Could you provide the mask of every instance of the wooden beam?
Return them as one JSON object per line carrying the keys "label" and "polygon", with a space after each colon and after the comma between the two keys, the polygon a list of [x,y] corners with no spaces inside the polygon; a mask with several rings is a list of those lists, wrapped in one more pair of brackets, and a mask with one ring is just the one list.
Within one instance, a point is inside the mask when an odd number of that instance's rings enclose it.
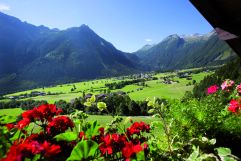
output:
{"label": "wooden beam", "polygon": [[207,20],[215,29],[219,29],[225,32],[219,32],[219,36],[228,43],[231,48],[241,57],[241,20],[241,0],[234,1],[230,0],[190,0],[190,1],[196,8]]}

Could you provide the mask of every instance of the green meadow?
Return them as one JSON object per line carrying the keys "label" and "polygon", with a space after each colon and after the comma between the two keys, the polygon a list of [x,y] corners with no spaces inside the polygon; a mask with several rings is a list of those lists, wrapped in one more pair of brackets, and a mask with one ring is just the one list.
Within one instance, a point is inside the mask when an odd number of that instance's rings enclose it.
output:
{"label": "green meadow", "polygon": [[6,115],[11,116],[18,116],[19,115],[24,111],[20,108],[14,108],[12,109],[0,109],[0,116]]}
{"label": "green meadow", "polygon": [[[134,121],[143,121],[147,123],[151,123],[153,121],[158,119],[154,118],[153,118],[149,116],[135,116],[133,117],[121,116],[123,119],[123,124],[130,125],[130,119]],[[93,121],[97,120],[100,124],[100,125],[104,126],[107,124],[105,123],[110,123],[113,118],[112,116],[102,115],[89,115],[89,118],[88,116],[87,121]],[[15,108],[13,109],[0,109],[0,116],[6,115],[11,116],[17,116],[19,115],[24,111],[20,108]]]}
{"label": "green meadow", "polygon": [[[132,120],[134,122],[138,122],[142,121],[149,124],[154,121],[155,121],[159,120],[157,118],[153,118],[150,116],[131,116],[129,117],[125,116],[121,116],[123,119],[122,123],[121,121],[121,126],[129,127],[131,124],[130,120]],[[105,126],[113,120],[113,117],[108,115],[89,115],[87,119],[85,120],[89,122],[98,121],[98,122],[101,126]],[[0,116],[6,115],[11,116],[15,116],[22,115],[20,114],[24,111],[20,108],[16,108],[12,109],[0,109]],[[159,128],[154,131],[160,133],[162,130],[162,128]]]}
{"label": "green meadow", "polygon": [[[128,85],[120,89],[111,90],[110,92],[123,91],[129,95],[131,99],[136,100],[144,100],[148,97],[152,98],[153,97],[172,98],[178,99],[182,97],[186,91],[190,91],[194,88],[192,83],[194,79],[198,83],[206,76],[213,72],[203,72],[196,74],[191,74],[192,81],[185,78],[181,78],[177,77],[177,72],[172,72],[168,73],[159,73],[151,76],[159,79],[157,80],[149,80],[145,81],[146,86],[145,87],[135,84]],[[56,86],[39,88],[10,94],[5,96],[6,98],[10,96],[16,96],[22,94],[28,94],[34,91],[43,92],[48,95],[42,96],[31,97],[31,99],[36,100],[45,100],[50,103],[54,103],[55,101],[62,100],[69,101],[76,98],[83,96],[83,92],[88,93],[96,94],[105,93],[109,89],[104,85],[107,83],[119,82],[121,81],[132,80],[126,76],[125,78],[118,78],[100,79],[74,83],[58,85]],[[173,76],[172,80],[175,82],[168,84],[163,83],[163,77],[167,77],[169,76]],[[23,98],[22,100],[30,99],[28,98]],[[76,89],[72,92],[73,87]],[[7,99],[2,100],[7,102]],[[52,95],[48,94],[52,92]],[[192,69],[195,70],[197,69]]]}

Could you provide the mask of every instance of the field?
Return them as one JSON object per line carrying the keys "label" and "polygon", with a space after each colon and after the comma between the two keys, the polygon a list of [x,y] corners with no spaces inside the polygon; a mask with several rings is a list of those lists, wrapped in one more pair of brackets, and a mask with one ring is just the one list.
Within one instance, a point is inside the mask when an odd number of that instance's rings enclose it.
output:
{"label": "field", "polygon": [[[112,116],[96,115],[89,115],[89,118],[88,116],[87,121],[93,121],[97,120],[103,127],[104,125],[105,127],[106,123],[110,123],[113,118]],[[24,111],[20,108],[16,108],[14,109],[0,109],[0,116],[7,115],[13,116],[17,116],[21,114]],[[129,117],[123,116],[123,123],[126,122],[126,119],[131,119],[135,122],[136,121],[143,121],[147,123],[151,123],[149,122],[153,121],[157,119],[147,116],[143,116]],[[129,122],[128,123],[129,125]]]}
{"label": "field", "polygon": [[21,108],[15,108],[13,109],[0,109],[0,116],[5,115],[13,116],[17,116],[21,114],[23,111]]}
{"label": "field", "polygon": [[[146,86],[141,86],[138,84],[134,84],[128,85],[120,89],[110,90],[110,92],[124,91],[129,95],[131,99],[136,100],[144,100],[148,97],[177,98],[177,99],[182,97],[186,91],[190,91],[194,88],[192,83],[194,80],[198,82],[208,75],[213,72],[203,72],[195,74],[190,74],[191,80],[187,80],[186,78],[178,78],[176,71],[171,73],[163,73],[153,74],[150,76],[158,78],[157,80],[146,80],[145,82]],[[94,80],[87,81],[68,84],[64,84],[50,87],[46,87],[34,89],[11,94],[4,96],[7,98],[11,96],[17,96],[23,94],[28,94],[34,91],[43,92],[48,95],[31,97],[31,99],[36,100],[45,100],[50,103],[54,103],[55,101],[62,100],[69,101],[76,98],[83,96],[83,92],[88,93],[96,94],[105,93],[109,90],[104,84],[118,82],[122,81],[133,80],[133,78],[125,77],[117,77],[119,78],[114,78]],[[173,76],[172,79],[173,82],[169,84],[163,82],[163,77],[167,77],[169,76]],[[28,99],[30,98],[22,98],[22,100]],[[8,101],[8,99],[5,99],[1,101]],[[196,68],[192,70],[197,70]]]}
{"label": "field", "polygon": [[[123,120],[121,123],[121,126],[123,126],[127,127],[131,125],[130,120],[130,119],[134,122],[138,122],[142,121],[149,124],[154,121],[159,120],[155,118],[153,118],[150,116],[138,116],[132,117],[122,116]],[[113,120],[113,118],[112,116],[96,115],[89,115],[89,116],[86,121],[92,122],[97,120],[100,125],[104,127]],[[6,115],[11,116],[17,116],[19,115],[24,111],[20,108],[16,108],[14,109],[0,109],[0,116]],[[154,132],[157,133],[161,134],[163,133],[162,128],[157,128],[159,129],[155,129]]]}
{"label": "field", "polygon": [[[179,83],[168,84],[160,83],[159,82],[155,80],[149,81],[147,83],[148,87],[143,89],[142,91],[130,93],[130,97],[135,100],[142,100],[148,97],[152,98],[153,97],[173,98],[181,98],[184,94],[186,91],[190,91],[193,89],[193,85],[185,85],[189,83],[189,82],[193,82],[191,80],[187,80],[184,78],[173,77],[175,81],[179,81]],[[193,74],[192,76],[192,79],[197,81],[198,82],[204,78],[208,73],[201,73],[197,74]]]}

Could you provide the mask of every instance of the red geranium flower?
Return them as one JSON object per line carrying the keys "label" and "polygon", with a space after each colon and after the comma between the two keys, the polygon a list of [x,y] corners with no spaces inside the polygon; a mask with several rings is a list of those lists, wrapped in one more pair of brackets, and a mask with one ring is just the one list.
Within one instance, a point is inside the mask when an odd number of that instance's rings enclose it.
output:
{"label": "red geranium flower", "polygon": [[36,141],[27,141],[26,139],[26,141],[18,143],[15,142],[15,144],[11,146],[7,154],[6,158],[2,159],[8,161],[21,161],[25,159],[26,158],[31,158],[35,155],[41,153],[42,149],[43,149],[40,144]]}
{"label": "red geranium flower", "polygon": [[150,125],[145,123],[141,121],[140,123],[140,127],[143,133],[145,130],[148,134],[150,131]]}
{"label": "red geranium flower", "polygon": [[114,134],[111,135],[112,140],[115,142],[119,142],[119,138],[120,138],[119,134],[114,133]]}
{"label": "red geranium flower", "polygon": [[26,118],[27,119],[24,119],[18,122],[17,125],[18,129],[22,129],[29,125],[31,121],[30,120]]}
{"label": "red geranium flower", "polygon": [[7,156],[4,158],[0,160],[2,161],[21,161],[22,159],[22,155],[20,151],[20,150],[17,145],[12,145],[9,150],[8,149]]}
{"label": "red geranium flower", "polygon": [[40,118],[42,122],[45,119],[50,122],[51,121],[53,120],[51,119],[55,116],[59,115],[62,111],[61,109],[57,109],[55,105],[53,104],[45,104],[41,105],[37,107],[37,110],[40,114]]}
{"label": "red geranium flower", "polygon": [[20,141],[16,140],[7,153],[6,158],[3,159],[3,161],[21,161],[26,159],[27,158],[31,159],[37,154],[42,154],[46,157],[48,158],[53,156],[61,152],[60,146],[58,145],[52,145],[46,141],[45,140],[43,144],[36,140],[38,140],[38,138],[42,136],[42,132],[39,136],[39,134],[33,134],[28,137],[25,139],[20,139]]}
{"label": "red geranium flower", "polygon": [[34,111],[33,113],[34,109],[30,110],[28,110],[23,112],[22,115],[23,119],[28,119],[32,121],[34,120],[35,116],[34,115]]}
{"label": "red geranium flower", "polygon": [[74,126],[73,122],[68,117],[64,116],[59,116],[61,117],[54,118],[47,126],[47,132],[52,135],[54,135],[65,132],[68,128],[71,128],[71,130]]}
{"label": "red geranium flower", "polygon": [[122,154],[125,158],[126,159],[130,159],[132,155],[139,152],[143,150],[143,149],[140,144],[140,143],[135,145],[131,142],[125,142],[125,146],[122,150]]}
{"label": "red geranium flower", "polygon": [[41,143],[43,143],[45,139],[45,136],[43,132],[38,133],[40,134],[34,134],[34,133],[29,136],[24,140],[26,141],[37,141]]}
{"label": "red geranium flower", "polygon": [[29,156],[37,154],[39,154],[43,149],[40,144],[36,141],[28,141],[30,142],[25,142],[21,144],[20,145],[21,150],[22,148],[22,152],[24,155],[29,154]]}
{"label": "red geranium flower", "polygon": [[86,139],[87,141],[87,138],[84,132],[80,132],[79,135],[80,140],[82,140],[83,137],[85,141]]}
{"label": "red geranium flower", "polygon": [[146,124],[145,123],[141,121],[140,123],[136,122],[135,122],[130,126],[132,127],[127,128],[127,133],[128,135],[132,135],[135,134],[140,135],[140,132],[146,132],[144,131],[149,132],[150,130],[150,125]]}
{"label": "red geranium flower", "polygon": [[219,87],[216,85],[212,85],[214,86],[210,86],[207,90],[207,94],[211,94],[216,93]]}
{"label": "red geranium flower", "polygon": [[229,104],[228,110],[232,112],[233,113],[237,113],[240,107],[240,105],[238,101],[233,99],[232,99]]}
{"label": "red geranium flower", "polygon": [[9,131],[14,128],[15,125],[11,123],[5,125]]}
{"label": "red geranium flower", "polygon": [[61,152],[61,147],[58,145],[56,145],[52,144],[52,145],[46,141],[42,144],[44,156],[48,158],[51,157],[52,157]]}
{"label": "red geranium flower", "polygon": [[103,141],[100,145],[99,148],[102,154],[103,155],[108,154],[112,154],[113,153],[112,146],[111,138],[109,134],[107,134],[103,139],[102,137]]}
{"label": "red geranium flower", "polygon": [[104,127],[101,127],[98,129],[101,135],[104,135]]}
{"label": "red geranium flower", "polygon": [[36,120],[41,120],[43,123],[46,119],[48,122],[52,121],[53,117],[59,115],[62,111],[62,110],[55,108],[57,107],[53,104],[44,104],[37,107],[32,109],[33,110],[28,110],[22,113],[23,120],[19,121],[17,126],[20,130],[21,129],[27,126],[31,122],[35,121]]}

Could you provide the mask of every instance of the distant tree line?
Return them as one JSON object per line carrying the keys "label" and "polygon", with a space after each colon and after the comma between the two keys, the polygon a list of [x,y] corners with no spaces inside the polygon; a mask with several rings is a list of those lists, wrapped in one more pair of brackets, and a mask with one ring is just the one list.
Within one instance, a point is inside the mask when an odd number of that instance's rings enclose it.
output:
{"label": "distant tree line", "polygon": [[104,85],[111,90],[118,89],[120,89],[128,85],[129,85],[141,82],[145,82],[145,79],[133,79],[135,80],[130,80],[118,82],[108,83]]}
{"label": "distant tree line", "polygon": [[192,74],[196,74],[207,71],[212,71],[216,70],[220,68],[220,66],[212,66],[208,67],[205,67],[198,69],[186,71],[180,71],[176,74],[179,76],[183,76],[184,74],[188,74],[188,75]]}
{"label": "distant tree line", "polygon": [[32,108],[37,106],[43,104],[47,103],[47,101],[43,101],[27,100],[22,101],[16,100],[12,100],[10,101],[4,102],[0,102],[0,109],[4,109],[17,108],[22,108],[23,110],[27,110],[32,109]]}
{"label": "distant tree line", "polygon": [[[148,109],[147,102],[145,101],[137,101],[131,100],[131,98],[127,95],[122,95],[115,93],[108,95],[108,97],[103,98],[97,101],[102,101],[106,103],[107,105],[107,110],[105,111],[99,111],[95,104],[89,107],[84,106],[85,99],[81,97],[77,98],[70,102],[64,101],[65,100],[60,100],[55,102],[55,105],[63,110],[63,114],[69,114],[75,111],[76,110],[81,110],[89,114],[107,115],[111,115],[132,116],[147,116],[148,114]],[[27,110],[32,109],[32,108],[42,104],[47,103],[47,101],[23,100],[25,101],[14,100],[12,100],[8,102],[0,102],[0,109],[18,108],[22,108],[23,110]]]}
{"label": "distant tree line", "polygon": [[127,95],[121,95],[114,93],[115,94],[108,95],[108,97],[103,98],[97,101],[102,101],[106,103],[107,107],[107,111],[99,111],[95,104],[89,107],[84,106],[85,99],[81,98],[77,98],[73,101],[70,103],[63,100],[58,101],[55,103],[57,107],[62,108],[65,114],[69,114],[76,110],[81,110],[89,114],[107,115],[108,114],[112,115],[131,116],[144,116],[148,115],[148,111],[147,102],[145,101],[137,101],[131,100],[129,96]]}
{"label": "distant tree line", "polygon": [[20,95],[8,96],[0,96],[0,100],[2,99],[6,99],[6,98],[8,99],[17,100],[25,98],[29,98],[39,96],[52,95],[56,95],[63,94],[63,92],[52,92],[48,91],[47,93],[38,91],[33,91],[29,93],[18,94]]}

